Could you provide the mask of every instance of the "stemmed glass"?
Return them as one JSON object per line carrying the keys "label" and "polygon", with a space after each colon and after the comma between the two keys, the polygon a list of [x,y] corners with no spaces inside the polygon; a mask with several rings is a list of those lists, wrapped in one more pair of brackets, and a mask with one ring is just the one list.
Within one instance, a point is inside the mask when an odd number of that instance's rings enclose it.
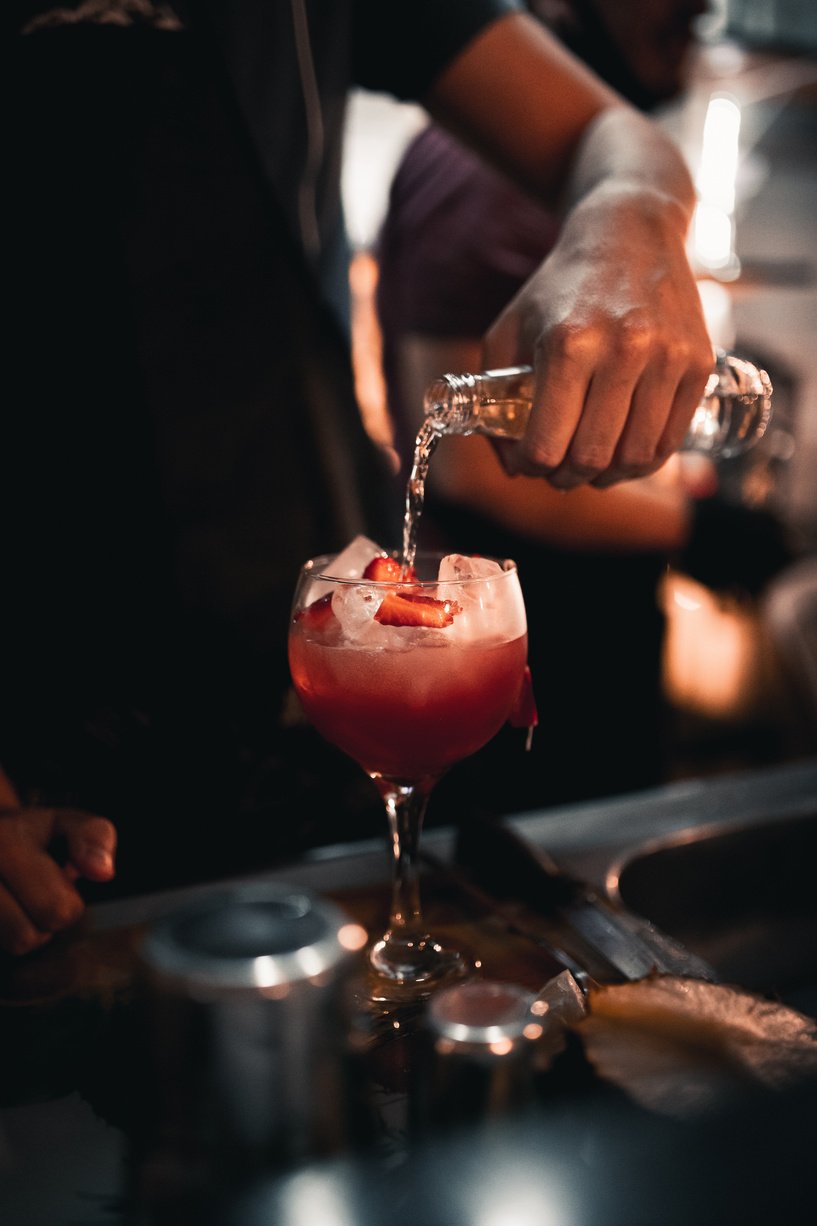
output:
{"label": "stemmed glass", "polygon": [[383,1001],[420,1001],[444,981],[466,972],[466,960],[459,951],[446,948],[426,931],[422,915],[418,871],[418,848],[425,811],[434,785],[451,765],[480,749],[497,733],[517,705],[526,674],[527,638],[525,611],[516,565],[511,561],[418,553],[413,570],[405,576],[396,560],[383,554],[365,564],[351,546],[340,555],[316,558],[303,565],[296,589],[289,638],[289,660],[293,682],[307,716],[323,737],[349,755],[368,773],[380,792],[388,819],[392,873],[391,911],[386,933],[369,949],[371,998]]}

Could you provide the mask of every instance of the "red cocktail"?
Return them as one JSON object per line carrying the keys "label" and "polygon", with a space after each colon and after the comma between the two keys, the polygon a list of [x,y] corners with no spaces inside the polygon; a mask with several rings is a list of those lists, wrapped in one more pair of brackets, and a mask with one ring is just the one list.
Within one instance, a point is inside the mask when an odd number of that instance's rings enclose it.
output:
{"label": "red cocktail", "polygon": [[402,654],[347,644],[341,645],[296,623],[290,638],[290,664],[295,686],[308,717],[321,734],[359,763],[370,774],[412,781],[439,775],[451,765],[481,748],[505,723],[515,703],[527,653],[526,635],[509,641],[438,648],[419,645]]}
{"label": "red cocktail", "polygon": [[383,999],[409,999],[427,994],[440,980],[462,970],[460,955],[443,949],[422,929],[415,861],[423,815],[432,786],[447,768],[481,748],[509,718],[519,700],[526,669],[527,641],[524,605],[514,562],[419,554],[415,570],[404,576],[398,563],[380,554],[364,563],[345,551],[338,559],[322,558],[306,564],[299,580],[289,638],[291,676],[306,713],[321,734],[359,763],[379,787],[389,817],[394,864],[393,904],[389,929],[369,954]]}

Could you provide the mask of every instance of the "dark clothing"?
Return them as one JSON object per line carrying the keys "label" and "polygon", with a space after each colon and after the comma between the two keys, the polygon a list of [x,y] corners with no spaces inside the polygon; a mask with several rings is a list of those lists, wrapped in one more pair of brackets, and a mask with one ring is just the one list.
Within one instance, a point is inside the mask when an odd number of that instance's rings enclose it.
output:
{"label": "dark clothing", "polygon": [[[529,655],[541,722],[528,755],[523,750],[523,735],[509,728],[439,785],[434,804],[438,810],[477,804],[501,812],[532,808],[655,785],[663,779],[664,708],[660,677],[664,619],[657,602],[657,582],[667,562],[664,556],[553,548],[504,530],[493,521],[429,496],[419,535],[422,545],[515,558],[519,566],[529,623]],[[380,236],[378,296],[389,398],[404,459],[413,440],[411,406],[402,405],[394,367],[394,347],[399,337],[411,333],[435,337],[481,337],[516,291],[546,257],[557,235],[558,220],[434,126],[422,130],[407,149],[392,183],[389,211]]]}
{"label": "dark clothing", "polygon": [[414,431],[405,427],[413,419],[409,407],[402,405],[394,363],[393,342],[408,331],[433,337],[481,337],[554,245],[559,227],[558,219],[433,124],[415,136],[404,153],[391,186],[388,212],[378,238],[379,279],[377,305],[383,336],[383,362],[401,455],[408,459]]}
{"label": "dark clothing", "polygon": [[[10,386],[16,388],[0,423],[3,693],[0,702],[0,761],[25,798],[74,803],[112,818],[121,832],[120,883],[142,887],[229,869],[294,849],[316,814],[329,808],[320,779],[338,779],[330,838],[344,838],[342,766],[313,736],[279,729],[287,682],[286,631],[298,565],[310,555],[341,547],[357,530],[394,540],[401,499],[359,421],[347,345],[318,281],[342,230],[338,183],[344,94],[356,80],[387,84],[394,47],[378,4],[308,4],[312,53],[327,130],[313,190],[320,242],[305,252],[297,198],[307,176],[302,98],[289,3],[195,4],[156,7],[146,16],[123,25],[69,20],[70,6],[25,6],[11,80],[18,120],[7,181],[12,186]],[[508,4],[434,1],[411,6],[411,38],[440,27],[391,72],[397,92],[422,91],[457,48]]]}

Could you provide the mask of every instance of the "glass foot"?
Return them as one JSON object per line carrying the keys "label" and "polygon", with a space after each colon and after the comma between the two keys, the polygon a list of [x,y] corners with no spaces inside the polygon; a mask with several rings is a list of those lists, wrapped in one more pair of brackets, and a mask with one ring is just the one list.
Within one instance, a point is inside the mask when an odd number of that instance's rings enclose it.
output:
{"label": "glass foot", "polygon": [[442,985],[467,977],[475,973],[475,962],[460,951],[447,948],[428,934],[411,937],[388,934],[372,947],[369,953],[369,987],[372,1000],[398,1003],[424,1000]]}

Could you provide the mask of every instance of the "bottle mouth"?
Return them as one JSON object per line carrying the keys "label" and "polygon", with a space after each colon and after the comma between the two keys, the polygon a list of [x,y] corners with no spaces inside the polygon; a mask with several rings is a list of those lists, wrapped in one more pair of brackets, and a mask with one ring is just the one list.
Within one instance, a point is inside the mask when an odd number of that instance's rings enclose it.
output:
{"label": "bottle mouth", "polygon": [[426,418],[440,423],[441,430],[454,431],[469,420],[471,415],[473,395],[476,384],[475,375],[468,373],[447,373],[432,381],[428,386],[424,395],[424,413]]}

